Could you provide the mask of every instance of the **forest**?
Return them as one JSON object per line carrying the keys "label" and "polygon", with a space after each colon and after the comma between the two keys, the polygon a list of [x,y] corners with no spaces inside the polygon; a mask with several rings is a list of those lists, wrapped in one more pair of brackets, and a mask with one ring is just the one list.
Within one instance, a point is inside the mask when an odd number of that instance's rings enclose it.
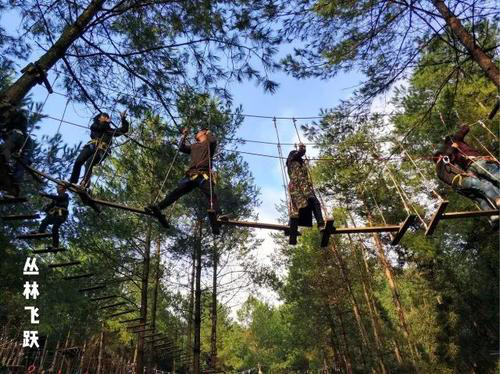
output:
{"label": "forest", "polygon": [[[232,0],[0,0],[0,373],[108,374],[211,373],[443,373],[495,373],[499,371],[499,221],[500,193],[498,9],[494,0]],[[302,119],[271,113],[247,113],[244,102],[234,100],[235,86],[255,85],[270,103],[280,90],[283,76],[299,81],[330,82],[352,72],[361,78],[348,94]],[[279,219],[272,223],[261,216],[263,189],[248,157],[265,157],[267,174],[279,173],[281,196],[273,203]],[[253,115],[269,121],[265,141],[250,140],[244,131]],[[286,122],[296,141],[288,144],[280,132]],[[49,120],[56,124],[57,132],[46,132]],[[244,145],[252,145],[252,153],[242,151]]]}

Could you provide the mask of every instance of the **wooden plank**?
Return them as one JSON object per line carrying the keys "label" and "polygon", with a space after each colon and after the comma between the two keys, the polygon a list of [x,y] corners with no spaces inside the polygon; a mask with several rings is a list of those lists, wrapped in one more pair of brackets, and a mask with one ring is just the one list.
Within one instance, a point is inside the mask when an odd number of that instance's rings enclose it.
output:
{"label": "wooden plank", "polygon": [[144,336],[144,338],[148,338],[162,335],[162,333],[155,333],[155,334]]}
{"label": "wooden plank", "polygon": [[424,236],[428,236],[432,235],[436,228],[439,222],[449,203],[450,202],[446,200],[442,200],[436,211],[432,217],[431,220],[428,225],[427,229]]}
{"label": "wooden plank", "polygon": [[39,214],[23,214],[19,215],[10,215],[2,216],[2,220],[6,221],[25,220],[37,219],[41,217],[40,216]]}
{"label": "wooden plank", "polygon": [[15,239],[31,240],[47,238],[52,237],[52,234],[50,233],[31,233],[29,234],[18,235]]}
{"label": "wooden plank", "polygon": [[458,219],[467,218],[484,217],[488,217],[492,216],[499,215],[500,210],[486,210],[484,211],[472,211],[454,212],[444,213],[441,218],[442,219]]}
{"label": "wooden plank", "polygon": [[119,323],[127,323],[140,321],[144,320],[140,317],[137,317],[139,318],[135,318],[126,320],[119,321]]}
{"label": "wooden plank", "polygon": [[131,331],[129,332],[134,333],[139,333],[151,331],[154,331],[154,328],[146,328],[146,329]]}
{"label": "wooden plank", "polygon": [[389,232],[396,232],[400,230],[400,225],[384,225],[380,226],[371,226],[349,227],[344,227],[336,228],[333,234],[359,234],[366,233]]}
{"label": "wooden plank", "polygon": [[208,209],[208,212],[207,210],[209,220],[213,235],[219,235],[220,233],[220,225],[221,221],[218,220],[217,217],[216,211],[212,209]]}
{"label": "wooden plank", "polygon": [[86,287],[88,288],[84,288],[77,290],[80,292],[85,292],[97,290],[102,289],[106,287],[106,285],[95,285],[97,286]]}
{"label": "wooden plank", "polygon": [[144,323],[143,323],[131,326],[128,326],[125,328],[129,329],[133,329],[141,327],[143,327],[150,324],[150,322],[146,322]]}
{"label": "wooden plank", "polygon": [[285,225],[266,223],[253,222],[249,221],[226,220],[218,221],[219,225],[224,225],[244,227],[264,229],[274,230],[281,231],[287,231],[290,229],[289,226]]}
{"label": "wooden plank", "polygon": [[112,314],[105,317],[106,318],[112,318],[117,317],[122,315],[132,313],[137,311],[135,309],[131,309],[129,310],[128,310]]}
{"label": "wooden plank", "polygon": [[60,263],[48,264],[49,268],[70,267],[69,266],[81,265],[81,261],[70,261],[72,262]]}
{"label": "wooden plank", "polygon": [[391,245],[397,245],[403,237],[406,232],[410,226],[414,223],[416,219],[416,215],[412,215],[410,214],[400,226],[400,228],[398,232],[393,236],[391,243]]}
{"label": "wooden plank", "polygon": [[322,233],[321,243],[321,247],[324,248],[328,246],[330,237],[335,231],[334,223],[334,219],[327,219],[325,225],[325,227]]}
{"label": "wooden plank", "polygon": [[112,304],[99,307],[99,309],[103,310],[104,309],[112,308],[123,305],[127,304],[127,302],[121,302],[113,304]]}
{"label": "wooden plank", "polygon": [[289,233],[288,231],[289,239],[289,244],[292,245],[297,245],[298,229],[299,218],[297,217],[290,217],[289,222]]}
{"label": "wooden plank", "polygon": [[29,200],[25,197],[7,197],[3,196],[5,197],[0,198],[0,205],[10,204],[23,203],[27,202]]}
{"label": "wooden plank", "polygon": [[168,337],[162,337],[164,338],[160,338],[151,340],[147,340],[146,343],[149,344],[161,341],[166,341],[168,340],[172,342],[172,338]]}
{"label": "wooden plank", "polygon": [[97,301],[106,300],[119,297],[118,295],[107,295],[103,296],[94,298],[91,298],[90,301]]}
{"label": "wooden plank", "polygon": [[42,254],[55,253],[62,252],[66,251],[66,248],[59,248],[47,247],[47,249],[36,250],[32,250],[32,253],[37,254]]}
{"label": "wooden plank", "polygon": [[73,280],[85,278],[91,277],[95,275],[94,273],[86,273],[82,274],[78,274],[64,277],[63,279],[66,280]]}

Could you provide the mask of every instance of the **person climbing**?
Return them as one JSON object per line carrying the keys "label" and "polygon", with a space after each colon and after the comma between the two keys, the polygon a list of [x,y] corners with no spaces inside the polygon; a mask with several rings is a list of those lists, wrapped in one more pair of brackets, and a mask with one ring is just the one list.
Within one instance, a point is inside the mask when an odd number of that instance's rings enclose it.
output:
{"label": "person climbing", "polygon": [[78,182],[82,166],[85,164],[85,173],[80,184],[82,188],[89,188],[93,167],[101,163],[110,153],[110,147],[112,143],[113,137],[116,137],[127,134],[129,129],[129,123],[126,117],[126,111],[120,112],[121,123],[121,127],[116,129],[111,128],[111,120],[109,114],[105,113],[101,113],[95,116],[92,124],[90,128],[91,134],[90,133],[91,141],[86,144],[75,161],[69,182],[75,186]]}
{"label": "person climbing", "polygon": [[322,213],[320,203],[314,191],[314,189],[308,173],[307,167],[303,158],[306,152],[306,145],[300,142],[298,149],[290,151],[286,162],[287,170],[290,180],[288,187],[291,201],[291,218],[299,218],[299,209],[307,208],[309,207],[312,211],[316,220],[318,227],[320,230],[324,229],[325,224]]}
{"label": "person climbing", "polygon": [[22,163],[29,164],[31,159],[32,147],[32,141],[28,133],[28,120],[26,115],[23,110],[16,108],[10,108],[10,110],[3,111],[0,115],[0,136],[4,142],[0,146],[0,153],[1,187],[4,190],[12,197],[18,197],[20,193],[20,186],[22,182],[24,174],[24,168]]}
{"label": "person climbing", "polygon": [[191,155],[191,160],[189,166],[183,178],[179,181],[178,186],[161,201],[157,204],[153,204],[146,207],[146,211],[156,216],[161,215],[161,211],[171,205],[181,197],[198,187],[208,200],[208,207],[214,211],[217,216],[220,212],[217,196],[214,191],[213,186],[213,175],[211,175],[211,164],[217,143],[216,137],[207,128],[203,128],[196,133],[195,138],[196,142],[192,144],[186,144],[186,140],[189,130],[185,127],[182,131],[182,136],[179,145],[179,151]]}
{"label": "person climbing", "polygon": [[49,225],[52,225],[52,244],[53,248],[59,248],[59,230],[62,224],[67,220],[68,214],[69,196],[66,192],[66,187],[58,184],[57,191],[57,195],[41,193],[40,195],[53,201],[45,207],[44,210],[47,214],[40,224],[38,231],[40,233],[44,233]]}
{"label": "person climbing", "polygon": [[[458,193],[474,201],[479,205],[481,210],[488,210],[497,209],[500,204],[500,188],[488,180],[480,178],[472,172],[463,170],[454,158],[456,152],[448,146],[448,141],[445,137],[444,144],[433,153],[433,159],[436,169],[436,173],[439,179],[454,189]],[[490,218],[490,223],[494,226],[498,225],[498,216],[494,216]]]}
{"label": "person climbing", "polygon": [[496,159],[492,156],[483,154],[465,142],[464,138],[469,133],[470,129],[468,125],[464,124],[460,128],[454,135],[448,136],[444,139],[444,144],[446,152],[449,156],[452,163],[456,165],[466,172],[470,172],[477,176],[479,179],[488,181],[494,184],[498,187],[500,184],[500,165]]}

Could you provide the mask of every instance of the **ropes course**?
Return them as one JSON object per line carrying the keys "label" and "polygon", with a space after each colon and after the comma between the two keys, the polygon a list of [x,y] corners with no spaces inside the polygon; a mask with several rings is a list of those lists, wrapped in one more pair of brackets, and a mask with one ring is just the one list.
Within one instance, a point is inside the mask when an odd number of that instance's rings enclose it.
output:
{"label": "ropes course", "polygon": [[[237,138],[224,140],[245,143],[272,145],[277,147],[278,156],[257,152],[249,152],[236,149],[221,149],[222,151],[277,159],[279,163],[286,204],[290,219],[289,225],[246,221],[225,218],[219,220],[218,213],[214,208],[214,182],[212,178],[212,156],[209,149],[208,166],[208,195],[209,203],[208,216],[214,235],[219,234],[221,225],[282,231],[289,239],[290,244],[296,244],[299,235],[298,226],[312,227],[311,207],[299,209],[296,216],[292,215],[291,181],[287,177],[288,158],[283,155],[282,146],[298,146],[293,143],[281,143],[277,120],[291,121],[299,142],[302,146],[319,144],[302,142],[296,120],[310,120],[326,118],[322,116],[283,117],[236,113],[244,117],[270,119],[276,134],[276,142]],[[439,201],[439,206],[429,222],[422,216],[398,181],[389,163],[396,155],[394,150],[389,157],[374,156],[373,161],[382,163],[382,170],[388,177],[398,195],[407,214],[406,220],[398,224],[388,224],[379,205],[371,194],[384,225],[376,225],[349,227],[335,227],[333,218],[327,218],[321,225],[321,247],[327,247],[331,235],[382,232],[390,233],[392,238],[391,244],[397,245],[411,226],[418,220],[425,229],[426,236],[432,234],[441,220],[480,217],[489,217],[498,215],[498,209],[460,212],[445,212],[449,202],[432,188],[432,193]],[[57,179],[29,165],[16,156],[16,160],[32,175],[37,176],[68,189],[79,196],[83,203],[99,213],[101,206],[109,207],[156,218],[165,229],[169,227],[166,217],[158,210],[130,206],[93,197],[86,189],[90,181],[92,166],[101,164],[113,148],[119,147],[127,142],[111,147],[111,140],[102,149],[97,142],[90,160],[90,167],[86,168],[82,182],[83,188],[72,183]],[[427,157],[414,157],[405,149],[403,142],[414,127],[400,140],[391,140],[397,149],[401,149],[401,161],[409,161],[418,174],[425,180],[424,172],[416,165],[416,160],[435,159]],[[310,169],[310,161],[336,161],[341,159],[324,157],[309,159],[306,155],[304,165],[313,195],[318,196],[321,202],[320,207],[326,217],[328,212],[322,197],[314,187]],[[93,131],[91,127],[65,120],[65,116],[70,99],[65,94],[54,92],[67,98],[61,118],[47,115],[38,114],[58,122],[57,135],[63,124]],[[179,154],[179,149],[177,149],[153,202],[157,203]],[[119,133],[139,146],[150,149],[149,147],[115,126],[110,135],[110,140]],[[25,220],[39,218],[34,213],[14,216],[2,216],[4,221]],[[26,198],[7,195],[0,200],[3,204],[25,202]],[[31,239],[47,237],[44,232],[35,234],[18,236],[18,238]],[[496,135],[479,119],[470,126],[479,125],[492,136]],[[476,137],[472,137],[497,164],[497,159]],[[28,132],[19,151],[21,153],[29,140],[30,135]],[[489,119],[492,119],[498,109],[498,105],[490,112]],[[50,90],[41,108],[44,108],[50,94]],[[366,191],[367,178],[361,187]],[[369,139],[377,149],[374,139]],[[52,87],[58,78],[59,73],[52,84]],[[113,178],[117,176],[116,169]],[[102,153],[98,156],[100,149]]]}

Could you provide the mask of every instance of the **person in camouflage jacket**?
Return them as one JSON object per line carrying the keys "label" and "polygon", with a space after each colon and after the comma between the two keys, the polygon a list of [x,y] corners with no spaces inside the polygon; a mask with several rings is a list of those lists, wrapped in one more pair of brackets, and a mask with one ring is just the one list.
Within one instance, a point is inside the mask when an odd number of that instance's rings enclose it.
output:
{"label": "person in camouflage jacket", "polygon": [[292,218],[299,217],[299,209],[310,207],[320,228],[324,227],[324,221],[321,210],[321,206],[315,194],[313,186],[308,173],[307,167],[303,158],[306,152],[306,147],[304,144],[300,143],[297,150],[292,150],[289,154],[286,163],[288,173],[290,180],[288,187],[291,201],[291,214]]}

